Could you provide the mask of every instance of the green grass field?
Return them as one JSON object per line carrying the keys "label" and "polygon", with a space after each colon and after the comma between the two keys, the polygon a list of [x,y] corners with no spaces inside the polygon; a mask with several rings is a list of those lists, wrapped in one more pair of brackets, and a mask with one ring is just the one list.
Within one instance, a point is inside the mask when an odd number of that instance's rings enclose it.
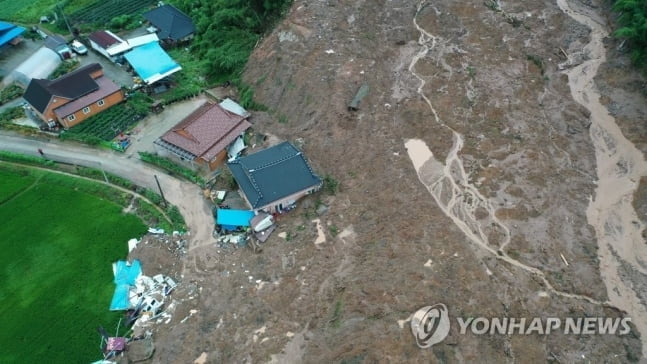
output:
{"label": "green grass field", "polygon": [[71,178],[37,170],[26,171],[0,164],[0,249],[0,328],[0,363],[88,363],[102,358],[99,350],[100,338],[95,329],[101,324],[113,335],[121,313],[109,312],[109,306],[114,287],[111,263],[126,256],[128,239],[143,234],[146,228],[136,216],[122,214],[120,205],[68,187],[60,187],[57,181]]}
{"label": "green grass field", "polygon": [[0,19],[7,21],[14,21],[31,24],[38,23],[41,16],[48,16],[53,19],[53,10],[57,3],[63,4],[66,3],[63,8],[66,14],[76,11],[86,6],[100,1],[92,0],[79,0],[63,2],[58,0],[0,0]]}

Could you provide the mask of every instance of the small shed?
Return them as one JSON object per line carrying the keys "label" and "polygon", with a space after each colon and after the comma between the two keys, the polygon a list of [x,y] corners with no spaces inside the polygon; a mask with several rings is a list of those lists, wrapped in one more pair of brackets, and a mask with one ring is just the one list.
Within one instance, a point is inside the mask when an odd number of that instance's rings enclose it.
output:
{"label": "small shed", "polygon": [[250,226],[250,221],[255,215],[253,211],[245,210],[221,209],[217,209],[216,214],[216,222],[223,230],[228,231],[234,231],[240,228],[245,228]]}

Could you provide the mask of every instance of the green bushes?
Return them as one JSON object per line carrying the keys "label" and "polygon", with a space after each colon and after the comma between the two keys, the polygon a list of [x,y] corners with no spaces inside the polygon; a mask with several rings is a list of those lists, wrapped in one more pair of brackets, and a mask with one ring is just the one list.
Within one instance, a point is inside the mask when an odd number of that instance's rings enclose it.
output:
{"label": "green bushes", "polygon": [[169,174],[183,177],[190,181],[195,183],[202,187],[203,187],[205,183],[204,179],[191,169],[181,166],[166,158],[160,157],[154,154],[146,152],[138,152],[142,161],[158,166],[167,171]]}
{"label": "green bushes", "polygon": [[25,116],[25,113],[22,107],[18,106],[17,107],[13,107],[5,109],[5,110],[0,113],[0,123],[2,123],[11,122],[12,120],[20,118]]}
{"label": "green bushes", "polygon": [[637,0],[616,0],[613,6],[613,10],[619,14],[618,21],[619,28],[614,33],[615,37],[625,38],[630,42],[631,48],[631,60],[640,68],[647,71],[647,7],[645,1]]}
{"label": "green bushes", "polygon": [[331,195],[335,195],[339,189],[339,182],[333,177],[329,175],[324,176],[323,184],[323,188],[327,193]]}
{"label": "green bushes", "polygon": [[4,151],[0,151],[0,160],[30,165],[51,167],[57,165],[54,162],[43,158]]}
{"label": "green bushes", "polygon": [[23,88],[14,83],[6,87],[0,91],[0,105],[4,104],[21,96],[22,96],[23,92],[24,92]]}
{"label": "green bushes", "polygon": [[63,62],[52,72],[48,78],[48,79],[53,80],[62,76],[76,69],[80,66],[80,62],[76,59],[70,59],[72,60],[67,60]]}

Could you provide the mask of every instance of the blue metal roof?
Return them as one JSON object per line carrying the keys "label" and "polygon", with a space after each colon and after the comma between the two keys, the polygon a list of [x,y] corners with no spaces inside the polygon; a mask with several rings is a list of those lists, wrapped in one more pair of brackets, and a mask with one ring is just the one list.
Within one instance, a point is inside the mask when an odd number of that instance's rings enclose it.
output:
{"label": "blue metal roof", "polygon": [[181,66],[174,61],[161,47],[157,42],[152,42],[135,48],[124,55],[126,59],[143,81],[148,84],[153,83],[171,74],[181,70]]}
{"label": "blue metal roof", "polygon": [[253,211],[244,210],[222,209],[217,209],[217,224],[222,226],[233,227],[246,227],[250,226],[250,221],[255,215]]}
{"label": "blue metal roof", "polygon": [[25,30],[25,28],[9,23],[0,21],[0,46],[3,46],[8,43],[15,38],[22,34]]}

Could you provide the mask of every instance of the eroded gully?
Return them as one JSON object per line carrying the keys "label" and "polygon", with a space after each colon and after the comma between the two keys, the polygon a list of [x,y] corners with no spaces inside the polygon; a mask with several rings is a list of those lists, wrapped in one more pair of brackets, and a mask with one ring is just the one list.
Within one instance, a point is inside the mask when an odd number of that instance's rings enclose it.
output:
{"label": "eroded gully", "polygon": [[[563,11],[577,21],[590,27],[592,31],[590,43],[586,47],[591,59],[567,71],[569,82],[574,99],[591,111],[591,137],[596,151],[598,183],[596,198],[592,199],[587,214],[588,221],[595,228],[600,248],[600,269],[609,293],[609,302],[603,302],[587,296],[560,291],[552,286],[542,271],[512,258],[506,253],[505,248],[510,241],[510,229],[496,217],[496,208],[469,180],[459,153],[463,146],[463,136],[442,122],[429,98],[423,92],[426,80],[415,71],[416,63],[427,55],[430,50],[444,43],[441,38],[430,33],[418,24],[417,17],[420,11],[425,5],[425,0],[419,3],[413,22],[420,35],[418,41],[420,49],[412,58],[408,69],[420,82],[417,92],[428,105],[435,122],[450,130],[453,136],[453,145],[443,163],[436,159],[424,141],[416,139],[406,140],[405,146],[419,178],[444,213],[475,245],[488,252],[498,259],[538,277],[543,283],[547,292],[558,296],[586,301],[593,304],[614,306],[627,312],[643,337],[643,357],[647,346],[647,316],[633,289],[619,278],[618,265],[611,250],[641,272],[645,272],[637,263],[635,255],[646,257],[641,237],[642,226],[635,224],[638,220],[631,204],[633,194],[641,175],[647,175],[647,167],[641,153],[623,136],[613,119],[599,101],[599,94],[593,81],[598,67],[606,59],[602,40],[607,34],[603,26],[584,14],[575,13],[564,0],[558,0],[558,4]],[[494,226],[503,237],[498,243],[490,242],[485,229]],[[487,218],[476,219],[475,212],[479,207],[488,212]],[[618,165],[625,167],[619,170]]]}

